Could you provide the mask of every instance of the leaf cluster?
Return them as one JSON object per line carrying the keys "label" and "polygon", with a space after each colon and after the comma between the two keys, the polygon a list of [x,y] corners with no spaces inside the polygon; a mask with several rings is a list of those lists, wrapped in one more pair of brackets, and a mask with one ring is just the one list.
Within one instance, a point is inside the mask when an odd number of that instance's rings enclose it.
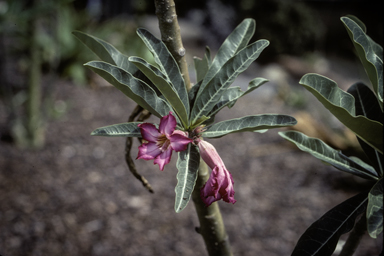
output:
{"label": "leaf cluster", "polygon": [[365,26],[356,16],[346,16],[341,18],[351,39],[372,85],[372,89],[360,82],[353,84],[346,92],[340,89],[334,81],[326,77],[316,74],[305,74],[299,82],[318,99],[332,114],[355,134],[369,161],[367,163],[356,157],[347,157],[339,151],[332,148],[319,139],[308,137],[301,133],[293,131],[279,132],[280,136],[294,143],[302,150],[342,171],[347,172],[365,179],[372,180],[374,184],[368,193],[366,192],[357,195],[335,207],[310,226],[300,239],[292,255],[332,255],[340,236],[353,228],[356,217],[361,213],[365,211],[367,222],[367,231],[372,238],[376,238],[383,230],[383,101],[383,49],[367,35]]}
{"label": "leaf cluster", "polygon": [[[232,108],[237,100],[268,81],[263,78],[256,78],[249,82],[247,91],[243,91],[238,87],[230,87],[236,77],[248,68],[269,44],[268,40],[261,40],[248,44],[255,31],[255,20],[246,18],[242,23],[238,25],[222,44],[213,60],[208,46],[203,60],[195,57],[194,61],[197,77],[197,82],[188,93],[183,77],[175,60],[163,42],[151,34],[148,30],[140,28],[136,32],[154,57],[155,64],[150,63],[144,59],[133,56],[129,57],[123,54],[110,44],[98,38],[78,31],[74,32],[75,36],[98,56],[102,60],[89,62],[84,65],[98,74],[142,107],[160,118],[172,111],[175,115],[179,129],[191,133],[197,126],[205,126],[205,130],[200,136],[208,138],[218,138],[233,133],[249,131],[253,132],[297,124],[293,117],[283,115],[269,114],[249,116],[225,121],[213,124],[215,116],[224,107]],[[177,167],[179,171],[177,175],[178,182],[175,190],[176,194],[175,211],[178,212],[185,208],[189,200],[195,185],[200,158],[199,152],[195,145],[190,144],[187,150],[178,153]],[[92,132],[92,135],[108,136],[142,137],[136,123],[123,123],[99,128]]]}

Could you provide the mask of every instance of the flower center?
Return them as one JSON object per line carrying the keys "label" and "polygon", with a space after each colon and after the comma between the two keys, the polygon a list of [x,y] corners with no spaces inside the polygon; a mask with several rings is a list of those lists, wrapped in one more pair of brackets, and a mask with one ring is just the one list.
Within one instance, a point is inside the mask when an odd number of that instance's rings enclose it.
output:
{"label": "flower center", "polygon": [[165,134],[160,135],[157,139],[156,144],[162,152],[166,151],[170,145],[170,141]]}

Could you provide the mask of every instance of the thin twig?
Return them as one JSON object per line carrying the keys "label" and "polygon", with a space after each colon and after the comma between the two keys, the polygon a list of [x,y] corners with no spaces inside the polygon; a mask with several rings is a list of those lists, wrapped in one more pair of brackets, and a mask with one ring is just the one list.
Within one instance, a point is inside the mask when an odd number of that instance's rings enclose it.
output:
{"label": "thin twig", "polygon": [[[125,154],[125,159],[129,169],[131,172],[142,184],[149,192],[154,193],[154,192],[151,186],[145,177],[139,174],[137,170],[133,160],[131,156],[132,143],[132,139],[131,137],[127,137],[126,141]],[[148,118],[149,118],[150,114],[150,112],[142,108],[141,106],[137,105],[129,117],[128,122],[133,122],[138,115],[140,115],[138,119],[138,121],[143,121]]]}

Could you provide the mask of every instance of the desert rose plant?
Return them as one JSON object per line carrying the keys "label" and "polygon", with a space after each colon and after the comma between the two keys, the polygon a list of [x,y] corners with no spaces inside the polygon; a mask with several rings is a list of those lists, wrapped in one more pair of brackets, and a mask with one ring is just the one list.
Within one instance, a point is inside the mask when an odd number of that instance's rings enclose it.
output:
{"label": "desert rose plant", "polygon": [[[175,211],[180,213],[187,205],[193,193],[193,198],[201,225],[199,232],[203,237],[210,255],[231,255],[220,213],[215,202],[221,199],[229,203],[235,203],[235,188],[231,173],[227,169],[215,148],[205,140],[223,137],[231,133],[246,132],[263,132],[267,130],[296,124],[296,120],[291,116],[275,114],[267,114],[247,116],[215,123],[215,115],[225,107],[231,108],[237,100],[268,81],[263,78],[256,78],[249,82],[248,90],[243,91],[238,87],[230,87],[237,76],[248,68],[269,44],[267,39],[248,44],[255,31],[255,20],[246,18],[228,37],[219,49],[213,61],[208,46],[203,59],[195,58],[194,62],[197,76],[197,83],[190,88],[188,72],[180,63],[180,58],[186,54],[184,48],[168,49],[165,39],[179,37],[177,21],[172,1],[155,1],[163,40],[158,39],[147,30],[142,28],[138,29],[137,33],[154,57],[155,65],[144,59],[135,56],[127,57],[110,44],[100,39],[81,32],[74,32],[75,36],[96,54],[102,60],[87,62],[86,66],[98,74],[134,101],[141,107],[160,119],[159,124],[144,122],[131,122],[111,125],[93,130],[92,135],[107,136],[137,137],[143,139],[136,159],[153,160],[162,171],[170,161],[173,151],[177,152],[177,185],[175,189]],[[213,170],[209,176],[204,173],[204,164],[200,162],[200,157]],[[163,31],[162,26],[172,25],[169,30]],[[206,215],[213,215],[212,220],[206,219]]]}
{"label": "desert rose plant", "polygon": [[[367,163],[356,157],[347,157],[339,151],[332,148],[319,139],[308,137],[300,132],[288,131],[278,133],[284,138],[294,143],[302,150],[331,165],[340,170],[372,181],[372,186],[370,190],[361,193],[343,202],[326,213],[318,220],[311,225],[300,238],[292,254],[296,256],[332,255],[341,235],[350,231],[354,228],[341,252],[340,256],[352,255],[365,231],[373,238],[377,238],[383,231],[383,98],[383,49],[367,35],[365,25],[357,18],[353,16],[347,16],[341,18],[354,45],[356,52],[362,63],[372,85],[372,89],[360,82],[353,85],[346,92],[340,89],[334,81],[326,77],[316,74],[305,74],[299,82],[318,99],[335,117],[356,134],[357,138],[369,161]],[[355,226],[355,220],[361,213],[362,216]]]}

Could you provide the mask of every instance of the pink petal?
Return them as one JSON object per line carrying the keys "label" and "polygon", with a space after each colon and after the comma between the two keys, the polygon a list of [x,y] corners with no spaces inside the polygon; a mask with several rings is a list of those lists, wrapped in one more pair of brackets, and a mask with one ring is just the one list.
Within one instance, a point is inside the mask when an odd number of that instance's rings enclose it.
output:
{"label": "pink petal", "polygon": [[141,134],[143,139],[150,142],[156,142],[157,139],[161,134],[155,126],[155,125],[148,123],[141,123],[143,124],[139,124],[138,126],[140,129]]}
{"label": "pink petal", "polygon": [[222,199],[226,202],[235,204],[236,200],[234,198],[235,193],[233,184],[234,184],[232,176],[230,172],[226,168],[223,162],[213,145],[207,142],[200,140],[198,144],[200,153],[200,155],[207,164],[211,167],[212,171],[208,180],[201,190],[201,197],[204,203],[208,206],[214,202]]}
{"label": "pink petal", "polygon": [[201,190],[201,197],[203,201],[207,208],[209,206],[214,202],[219,200],[222,198],[216,198],[213,196],[204,196],[204,192],[205,191]]}
{"label": "pink petal", "polygon": [[201,197],[204,203],[208,206],[214,202],[222,199],[226,202],[235,204],[236,200],[234,198],[234,194],[235,194],[233,186],[233,180],[231,175],[229,171],[223,168],[215,167],[206,183],[203,187],[200,192]]}
{"label": "pink petal", "polygon": [[225,180],[219,191],[220,194],[225,202],[234,204],[236,201],[234,198],[235,191],[234,190],[234,184],[233,179],[231,173],[227,170],[225,170]]}
{"label": "pink petal", "polygon": [[[178,131],[175,131],[170,137],[170,144],[171,148],[177,152],[183,151],[186,150],[189,143],[193,142],[193,140],[179,133],[175,133]],[[181,130],[180,132],[182,133]]]}
{"label": "pink petal", "polygon": [[162,152],[156,144],[155,142],[150,142],[148,143],[143,143],[140,147],[139,145],[139,150],[138,155],[136,159],[140,159],[149,160],[155,159],[156,157],[162,153]]}
{"label": "pink petal", "polygon": [[170,162],[172,153],[172,149],[170,148],[169,148],[163,152],[156,157],[154,161],[154,164],[159,164],[159,167],[162,172],[164,170],[164,166]]}
{"label": "pink petal", "polygon": [[160,133],[168,135],[167,136],[167,137],[171,135],[175,129],[176,127],[176,120],[174,116],[173,117],[172,112],[169,112],[169,114],[165,116],[162,117],[160,121],[159,128]]}
{"label": "pink petal", "polygon": [[222,160],[216,150],[213,145],[203,140],[200,140],[198,144],[200,153],[200,155],[207,165],[213,170],[215,167],[216,166],[224,166],[224,164]]}

